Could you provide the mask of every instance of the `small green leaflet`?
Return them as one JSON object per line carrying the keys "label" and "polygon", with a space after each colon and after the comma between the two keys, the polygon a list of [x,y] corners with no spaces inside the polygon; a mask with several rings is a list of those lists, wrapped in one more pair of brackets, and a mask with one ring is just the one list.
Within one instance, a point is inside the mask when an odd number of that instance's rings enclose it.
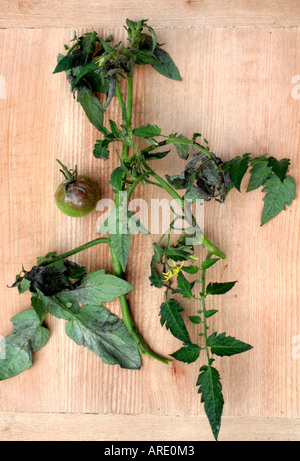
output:
{"label": "small green leaflet", "polygon": [[134,136],[142,138],[149,138],[157,136],[160,136],[161,132],[161,130],[158,126],[149,124],[145,126],[143,126],[143,125],[136,128],[133,131]]}
{"label": "small green leaflet", "polygon": [[169,78],[174,80],[181,81],[182,79],[180,75],[179,71],[173,60],[171,58],[167,52],[160,47],[156,45],[154,52],[154,54],[158,60],[158,62],[153,64],[152,65],[152,66],[156,71],[165,76]]}
{"label": "small green leaflet", "polygon": [[114,252],[122,267],[123,271],[124,271],[126,267],[129,254],[130,246],[130,239],[129,235],[124,233],[119,233],[121,234],[111,234],[109,235],[109,239],[112,245]]}
{"label": "small green leaflet", "polygon": [[93,153],[94,156],[99,159],[106,160],[108,159],[109,155],[109,151],[107,148],[109,143],[110,142],[106,139],[102,140],[97,140],[94,146]]}
{"label": "small green leaflet", "polygon": [[247,153],[242,156],[243,157],[238,156],[224,163],[222,167],[223,171],[227,172],[229,174],[230,178],[232,181],[237,190],[240,191],[241,182],[246,172],[247,172],[248,166],[250,159],[250,155],[251,154]]}
{"label": "small green leaflet", "polygon": [[179,302],[174,299],[169,299],[161,305],[159,314],[161,318],[160,322],[162,326],[164,326],[171,331],[172,334],[178,339],[186,343],[190,343],[191,341],[183,319],[180,313],[184,311]]}
{"label": "small green leaflet", "polygon": [[104,302],[109,302],[120,296],[128,293],[133,288],[131,284],[116,276],[108,274],[107,275],[103,269],[87,274],[82,280],[79,286],[75,289],[69,292],[69,296],[81,304],[98,305]]}
{"label": "small green leaflet", "polygon": [[0,381],[10,378],[17,375],[32,366],[33,362],[33,353],[42,348],[49,339],[50,333],[48,329],[42,325],[40,318],[34,309],[28,309],[13,317],[11,320],[13,324],[13,333],[2,340],[0,344],[1,352],[4,353],[4,358],[0,360]]}
{"label": "small green leaflet", "polygon": [[222,387],[219,372],[214,367],[205,365],[200,368],[200,373],[197,382],[197,386],[200,386],[198,392],[198,393],[202,394],[201,401],[204,405],[205,412],[207,416],[214,436],[217,441],[221,423],[221,419],[224,403],[222,392]]}
{"label": "small green leaflet", "polygon": [[57,59],[58,61],[57,65],[53,73],[58,73],[64,71],[66,71],[81,65],[82,63],[83,55],[82,57],[82,53],[79,49],[71,54],[65,56],[61,55],[58,55]]}
{"label": "small green leaflet", "polygon": [[79,102],[83,108],[90,122],[91,122],[100,132],[103,124],[103,119],[104,109],[102,105],[98,99],[94,94],[91,89],[85,86],[81,86],[83,87],[78,88],[77,95],[77,102]]}
{"label": "small green leaflet", "polygon": [[72,316],[71,320],[66,323],[65,330],[67,335],[78,344],[86,347],[102,359],[106,363],[112,365],[119,364],[121,368],[132,369],[139,369],[141,366],[141,358],[137,346],[135,342],[122,320],[120,320],[114,315],[110,313],[108,309],[102,306],[84,305],[80,310],[78,314]]}
{"label": "small green leaflet", "polygon": [[218,261],[219,261],[220,258],[211,258],[204,260],[201,264],[201,266],[202,270],[206,270],[207,269],[213,265]]}
{"label": "small green leaflet", "polygon": [[197,345],[192,343],[185,343],[183,347],[172,354],[170,354],[172,357],[179,361],[181,361],[187,363],[191,363],[195,361],[199,358],[201,348]]}
{"label": "small green leaflet", "polygon": [[123,270],[125,270],[128,258],[130,246],[130,236],[137,232],[149,235],[148,231],[137,218],[133,212],[127,210],[127,205],[123,203],[123,197],[120,193],[120,204],[118,207],[114,207],[110,215],[102,224],[99,230],[99,234],[103,234],[109,232],[109,238],[116,256],[121,264]]}
{"label": "small green leaflet", "polygon": [[266,180],[270,177],[272,173],[272,169],[269,165],[268,159],[264,157],[260,158],[256,158],[251,160],[251,164],[252,168],[250,171],[251,176],[249,182],[247,190],[247,192],[249,192],[256,189],[264,184]]}
{"label": "small green leaflet", "polygon": [[161,274],[158,273],[155,267],[155,262],[154,257],[152,257],[150,265],[151,273],[151,277],[150,275],[149,279],[151,283],[151,286],[156,286],[154,287],[161,288],[163,285],[164,287],[164,280],[162,272]]}
{"label": "small green leaflet", "polygon": [[213,283],[209,283],[206,288],[206,294],[209,295],[221,295],[226,293],[233,288],[233,286],[237,283],[235,280],[234,282],[216,283],[218,282]]}
{"label": "small green leaflet", "polygon": [[230,336],[226,336],[226,333],[217,334],[216,332],[213,332],[207,340],[207,344],[211,349],[211,353],[222,357],[225,356],[230,356],[244,352],[252,349],[252,346],[236,339]]}
{"label": "small green leaflet", "polygon": [[269,157],[268,160],[268,164],[271,168],[274,174],[276,174],[281,181],[283,181],[288,171],[290,162],[290,159],[284,158],[279,161],[275,158],[273,157]]}
{"label": "small green leaflet", "polygon": [[295,199],[295,185],[294,181],[291,177],[287,176],[282,182],[277,175],[273,174],[265,183],[262,192],[266,194],[264,198],[264,206],[261,219],[261,226],[277,215],[280,211],[285,210],[286,206],[290,205],[291,201]]}
{"label": "small green leaflet", "polygon": [[178,288],[180,291],[181,295],[185,298],[189,299],[193,296],[192,292],[192,288],[190,283],[180,271],[177,277],[177,282]]}
{"label": "small green leaflet", "polygon": [[118,192],[122,191],[122,187],[123,171],[121,167],[117,167],[112,173],[109,182],[114,188],[113,190],[115,193]]}

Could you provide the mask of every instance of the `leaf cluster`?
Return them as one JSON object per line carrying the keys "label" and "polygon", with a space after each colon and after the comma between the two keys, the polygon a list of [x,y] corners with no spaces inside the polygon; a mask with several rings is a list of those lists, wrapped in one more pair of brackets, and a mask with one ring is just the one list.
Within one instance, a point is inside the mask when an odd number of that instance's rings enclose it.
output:
{"label": "leaf cluster", "polygon": [[[199,391],[213,434],[217,440],[219,433],[224,402],[220,374],[213,365],[214,360],[213,356],[223,357],[235,355],[250,350],[252,346],[224,333],[213,332],[209,337],[207,333],[209,328],[206,321],[219,311],[215,309],[207,309],[205,303],[207,297],[226,294],[235,286],[236,282],[217,282],[205,284],[205,272],[217,262],[220,258],[214,258],[210,253],[200,266],[193,264],[186,265],[182,264],[178,267],[168,265],[170,260],[184,262],[196,260],[193,247],[186,245],[182,236],[176,245],[170,245],[168,240],[166,247],[155,243],[153,246],[154,250],[150,266],[151,273],[150,280],[152,285],[158,288],[165,288],[165,300],[161,305],[159,314],[161,325],[171,332],[174,337],[182,342],[182,347],[170,355],[177,360],[189,364],[199,359],[202,350],[204,351],[208,361],[207,365],[202,365],[199,370],[199,374],[196,385],[199,386]],[[190,315],[188,318],[191,323],[202,327],[199,336],[203,340],[199,344],[194,342],[191,338],[187,321],[184,316],[184,308],[181,302],[173,296],[178,294],[187,299],[192,299],[202,307],[197,310],[197,315]],[[169,273],[171,277],[166,280],[164,277],[166,264],[170,269]],[[201,272],[201,277],[190,281],[189,275],[195,275]],[[197,284],[201,284],[199,296],[195,294]],[[171,284],[176,279],[175,289]],[[162,266],[159,271],[156,266]]]}
{"label": "leaf cluster", "polygon": [[118,364],[121,368],[140,369],[141,361],[138,347],[122,320],[110,312],[103,304],[128,293],[132,289],[132,285],[120,278],[100,270],[87,274],[84,267],[66,259],[62,259],[53,252],[42,258],[38,258],[38,264],[29,271],[23,271],[16,276],[16,281],[12,286],[18,288],[20,294],[28,290],[31,292],[31,308],[24,311],[12,318],[13,328],[13,333],[2,340],[1,347],[5,352],[5,358],[0,361],[0,380],[12,377],[31,367],[33,363],[33,353],[38,351],[49,340],[50,332],[44,323],[47,314],[66,320],[65,329],[67,336],[78,344],[86,347],[102,359],[105,363],[113,365]]}

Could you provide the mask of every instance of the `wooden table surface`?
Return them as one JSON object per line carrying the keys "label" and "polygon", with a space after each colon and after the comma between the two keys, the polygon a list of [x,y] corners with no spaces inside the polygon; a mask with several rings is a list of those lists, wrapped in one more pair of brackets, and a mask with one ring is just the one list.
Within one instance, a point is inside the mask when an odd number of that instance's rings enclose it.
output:
{"label": "wooden table surface", "polygon": [[[61,214],[54,205],[53,194],[61,179],[55,158],[70,166],[76,163],[83,174],[88,174],[98,182],[102,197],[112,197],[108,180],[118,161],[113,154],[107,163],[93,158],[92,151],[97,135],[71,94],[63,74],[52,75],[57,56],[74,35],[96,29],[106,36],[113,33],[115,42],[125,39],[124,23],[127,17],[134,20],[147,18],[181,71],[182,82],[168,80],[150,68],[140,67],[135,73],[134,124],[155,123],[168,133],[180,132],[188,136],[199,131],[208,139],[212,150],[224,160],[249,152],[291,158],[290,173],[299,189],[300,171],[300,65],[300,1],[178,1],[116,1],[0,0],[0,179],[1,194],[0,333],[3,337],[11,332],[11,317],[29,307],[29,297],[8,288],[23,265],[29,269],[35,262],[35,257],[51,251],[64,252],[97,237],[96,224],[98,212],[77,220]],[[209,324],[254,346],[245,354],[215,360],[221,375],[225,404],[219,440],[300,440],[300,326],[299,313],[300,283],[299,230],[300,216],[299,193],[289,209],[261,228],[262,193],[258,190],[246,195],[246,178],[240,192],[231,191],[225,205],[210,203],[205,206],[205,233],[227,253],[227,259],[214,266],[208,275],[215,281],[239,280],[235,289],[222,297],[219,313]],[[0,440],[213,440],[195,384],[199,363],[188,365],[174,361],[168,366],[144,357],[141,371],[129,371],[105,364],[89,351],[76,345],[64,334],[64,321],[53,318],[46,319],[51,335],[46,346],[35,354],[35,363],[30,370],[0,384]],[[126,277],[135,287],[130,297],[134,319],[152,348],[163,354],[174,352],[180,344],[159,324],[158,314],[163,292],[148,284],[152,237],[135,236]],[[106,248],[96,247],[73,258],[92,271],[101,268],[113,271]],[[174,152],[155,165],[161,174],[180,172],[182,164]],[[149,187],[135,191],[135,197],[160,198],[159,192]],[[109,110],[109,119],[121,117],[114,102]],[[189,302],[185,315],[192,315],[196,306]],[[119,302],[113,302],[110,309],[120,315]]]}

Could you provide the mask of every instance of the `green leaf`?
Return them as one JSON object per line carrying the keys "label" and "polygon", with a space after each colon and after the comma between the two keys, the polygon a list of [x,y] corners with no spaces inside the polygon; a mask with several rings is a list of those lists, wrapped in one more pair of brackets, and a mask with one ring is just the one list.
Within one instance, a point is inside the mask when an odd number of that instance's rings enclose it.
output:
{"label": "green leaf", "polygon": [[102,306],[88,305],[84,305],[77,315],[73,315],[71,320],[65,326],[66,333],[75,343],[86,347],[102,359],[106,363],[112,365],[119,364],[121,368],[132,369],[139,369],[141,365],[141,360],[137,345],[122,320],[120,320],[114,315],[110,313],[108,309]]}
{"label": "green leaf", "polygon": [[158,274],[158,273],[155,267],[155,262],[153,257],[150,264],[151,272],[151,276],[149,277],[150,283],[151,281],[151,286],[154,286],[158,288],[161,288],[164,284],[163,274]]}
{"label": "green leaf", "polygon": [[207,311],[203,312],[205,318],[208,318],[212,316],[218,312],[219,311],[215,309],[211,309],[209,310],[205,310]]}
{"label": "green leaf", "polygon": [[71,69],[81,65],[82,63],[82,52],[78,50],[77,51],[70,54],[62,57],[60,54],[58,57],[58,63],[53,73],[57,73]]}
{"label": "green leaf", "polygon": [[284,158],[279,161],[275,158],[273,157],[269,157],[268,160],[268,164],[271,168],[274,174],[283,182],[286,175],[288,171],[290,163],[290,159]]}
{"label": "green leaf", "polygon": [[235,280],[234,282],[216,283],[218,282],[212,283],[210,283],[207,285],[206,292],[207,295],[221,295],[226,293],[233,288],[233,286],[237,283]]}
{"label": "green leaf", "polygon": [[31,284],[30,280],[28,280],[24,278],[23,279],[19,285],[18,286],[18,290],[19,294],[21,294],[25,292],[29,289]]}
{"label": "green leaf", "polygon": [[182,267],[182,271],[184,271],[190,274],[195,274],[201,269],[196,265],[191,265],[189,266],[184,266]]}
{"label": "green leaf", "polygon": [[277,175],[273,173],[271,177],[265,182],[265,186],[262,191],[262,192],[266,194],[264,198],[264,206],[261,219],[261,226],[277,215],[280,211],[285,210],[286,206],[290,205],[292,200],[295,199],[295,185],[294,181],[290,176],[286,177],[282,182]]}
{"label": "green leaf", "polygon": [[222,392],[222,387],[219,372],[214,367],[205,365],[200,368],[200,373],[197,382],[197,386],[200,386],[198,392],[198,393],[202,394],[201,401],[204,405],[205,412],[207,416],[214,436],[217,441],[221,423],[221,419],[224,403]]}
{"label": "green leaf", "polygon": [[191,285],[190,283],[180,271],[177,277],[177,284],[181,294],[184,298],[190,299],[193,296],[192,291]]}
{"label": "green leaf", "polygon": [[196,324],[200,324],[202,321],[200,316],[190,316],[189,319],[192,323]]}
{"label": "green leaf", "polygon": [[118,192],[122,191],[122,187],[123,171],[121,167],[118,167],[112,172],[111,177],[109,182],[114,188],[114,192]]}
{"label": "green leaf", "polygon": [[225,356],[230,356],[244,352],[252,349],[252,346],[236,339],[230,336],[226,336],[226,333],[217,334],[215,331],[207,340],[207,344],[211,349],[211,353],[222,357]]}
{"label": "green leaf", "polygon": [[161,134],[161,130],[158,126],[154,125],[147,124],[146,126],[144,125],[142,125],[134,129],[133,132],[134,136],[142,138],[148,138],[156,136],[158,136]]}
{"label": "green leaf", "polygon": [[131,49],[131,52],[135,55],[136,59],[135,60],[135,64],[140,65],[146,65],[148,64],[153,65],[159,62],[155,54],[150,50],[137,50]]}
{"label": "green leaf", "polygon": [[152,160],[161,159],[165,157],[170,151],[170,150],[166,151],[153,152],[147,153],[146,151],[143,155],[146,160]]}
{"label": "green leaf", "polygon": [[113,249],[114,252],[122,267],[123,271],[125,271],[130,249],[130,239],[129,235],[124,233],[119,233],[121,234],[110,234],[109,239],[112,245]]}
{"label": "green leaf", "polygon": [[247,190],[247,192],[249,192],[256,189],[264,184],[267,179],[269,178],[272,173],[272,169],[269,165],[268,160],[264,157],[260,158],[256,158],[252,160],[251,161],[252,168],[250,171],[251,176],[249,182]]}
{"label": "green leaf", "polygon": [[247,153],[242,156],[238,156],[234,158],[227,162],[223,163],[222,167],[223,171],[228,172],[229,176],[237,190],[240,191],[241,182],[246,172],[247,172],[248,166],[250,159],[250,155],[251,154]]}
{"label": "green leaf", "polygon": [[93,153],[94,156],[99,159],[107,160],[109,156],[109,151],[107,148],[109,141],[106,139],[102,140],[97,140],[94,146]]}
{"label": "green leaf", "polygon": [[163,327],[165,325],[166,329],[169,329],[173,335],[178,339],[184,342],[189,343],[191,342],[190,338],[183,319],[180,313],[184,311],[179,302],[174,299],[169,299],[161,305],[159,314],[161,318],[160,322]]}
{"label": "green leaf", "polygon": [[103,302],[109,302],[120,296],[128,293],[133,288],[131,284],[116,276],[108,274],[107,275],[103,269],[87,274],[82,280],[79,286],[75,289],[68,292],[71,297],[79,303],[82,304],[97,305]]}
{"label": "green leaf", "polygon": [[17,375],[23,371],[30,368],[33,363],[33,353],[37,351],[43,347],[49,338],[50,333],[48,329],[43,326],[39,317],[34,309],[28,309],[13,317],[11,320],[13,324],[13,333],[2,340],[0,344],[2,354],[4,350],[4,358],[0,359],[0,381]]}
{"label": "green leaf", "polygon": [[201,348],[197,345],[196,344],[188,343],[183,346],[183,347],[172,354],[170,354],[172,357],[179,361],[181,361],[187,363],[191,363],[195,361],[199,358]]}
{"label": "green leaf", "polygon": [[218,261],[219,261],[220,258],[209,258],[211,259],[207,259],[201,263],[201,266],[202,270],[206,270],[207,269],[213,265]]}
{"label": "green leaf", "polygon": [[100,132],[103,124],[103,118],[104,110],[102,105],[92,91],[92,90],[87,87],[83,86],[78,89],[77,96],[77,100],[83,108],[90,122],[91,122]]}
{"label": "green leaf", "polygon": [[182,79],[180,75],[180,73],[177,67],[172,59],[167,52],[157,45],[154,51],[154,54],[158,60],[158,62],[153,64],[152,65],[152,66],[156,71],[165,76],[169,78],[177,81],[181,81]]}
{"label": "green leaf", "polygon": [[120,136],[120,132],[117,125],[113,120],[109,120],[110,127],[113,135],[114,135],[115,138],[118,138]]}
{"label": "green leaf", "polygon": [[182,248],[177,248],[171,245],[169,245],[166,252],[167,258],[172,260],[176,262],[181,261],[189,260],[190,259],[192,255],[186,250]]}

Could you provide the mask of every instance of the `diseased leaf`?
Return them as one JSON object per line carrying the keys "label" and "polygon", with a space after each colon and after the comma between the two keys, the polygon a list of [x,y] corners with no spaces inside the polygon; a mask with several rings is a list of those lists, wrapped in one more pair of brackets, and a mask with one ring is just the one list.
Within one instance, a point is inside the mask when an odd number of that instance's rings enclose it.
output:
{"label": "diseased leaf", "polygon": [[115,315],[111,314],[108,309],[102,306],[88,305],[84,305],[77,315],[73,315],[71,319],[67,322],[65,327],[66,333],[75,343],[86,347],[102,359],[106,363],[112,365],[119,364],[121,368],[132,369],[139,369],[141,365],[141,360],[137,345],[127,329],[123,321],[118,319]]}
{"label": "diseased leaf", "polygon": [[172,354],[170,354],[172,357],[179,361],[181,361],[187,363],[191,363],[195,361],[199,358],[201,348],[197,345],[196,344],[188,343],[183,346],[183,347]]}
{"label": "diseased leaf", "polygon": [[240,190],[241,182],[244,176],[247,171],[250,159],[250,155],[251,154],[247,153],[242,156],[238,156],[232,159],[227,162],[224,162],[222,168],[226,173],[227,171],[234,185],[239,192]]}
{"label": "diseased leaf", "polygon": [[209,336],[207,340],[207,344],[211,349],[211,353],[222,357],[225,356],[230,356],[244,352],[252,349],[252,346],[236,339],[236,338],[230,336],[226,336],[226,333],[217,334],[216,331]]}
{"label": "diseased leaf", "polygon": [[295,199],[295,185],[294,181],[290,176],[286,177],[282,182],[277,175],[273,173],[271,177],[265,182],[265,186],[262,191],[262,192],[266,194],[264,198],[264,206],[261,219],[261,226],[277,215],[288,206],[292,203],[290,202]]}
{"label": "diseased leaf", "polygon": [[2,340],[0,344],[1,351],[4,352],[4,358],[0,358],[0,381],[17,375],[23,371],[30,368],[33,363],[33,353],[37,351],[43,347],[49,338],[50,333],[48,329],[42,325],[40,318],[34,309],[28,309],[13,317],[11,320],[13,324],[13,333]]}
{"label": "diseased leaf", "polygon": [[205,412],[209,421],[213,434],[217,441],[221,423],[221,419],[224,403],[222,392],[222,387],[219,372],[214,367],[205,365],[200,368],[200,373],[197,382],[197,386],[200,386],[198,392],[198,393],[202,394],[201,401],[204,405]]}
{"label": "diseased leaf", "polygon": [[212,283],[210,283],[207,285],[206,292],[207,295],[219,295],[227,293],[227,292],[233,288],[233,286],[237,283],[235,280],[234,282],[216,283],[218,282]]}
{"label": "diseased leaf", "polygon": [[185,159],[187,159],[189,155],[189,151],[191,143],[192,142],[185,137],[186,136],[181,135],[171,134],[168,139],[167,138],[166,144],[173,144],[175,147],[180,158],[187,160]]}
{"label": "diseased leaf", "polygon": [[169,299],[161,305],[159,314],[161,318],[160,322],[162,326],[164,326],[171,331],[172,334],[178,339],[184,342],[189,343],[191,342],[190,338],[183,319],[180,313],[184,311],[179,302],[174,299]]}

